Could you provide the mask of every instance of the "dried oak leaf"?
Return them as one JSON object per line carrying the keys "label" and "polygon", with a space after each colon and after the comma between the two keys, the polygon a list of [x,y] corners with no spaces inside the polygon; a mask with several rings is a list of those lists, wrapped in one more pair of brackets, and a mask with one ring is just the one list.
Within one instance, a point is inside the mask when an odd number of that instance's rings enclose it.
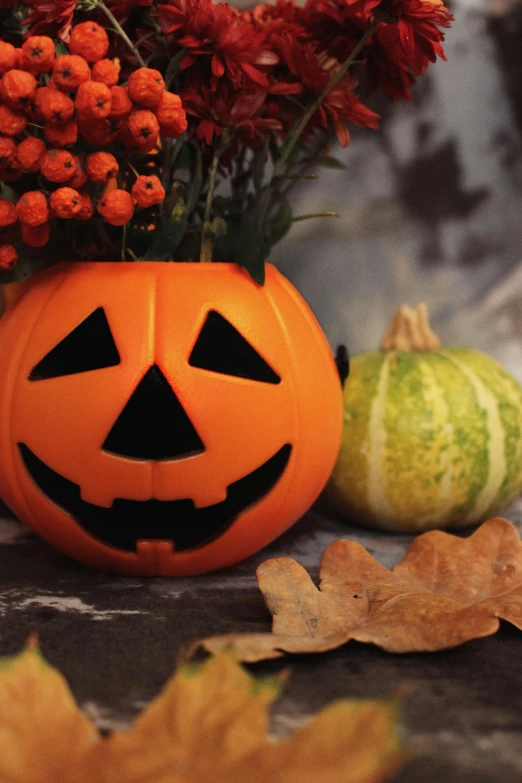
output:
{"label": "dried oak leaf", "polygon": [[279,657],[285,653],[314,653],[334,649],[351,640],[372,643],[387,651],[397,653],[434,651],[457,646],[467,641],[496,633],[501,618],[522,629],[522,543],[515,527],[506,519],[494,518],[486,522],[469,537],[463,539],[441,531],[432,531],[421,535],[414,540],[404,559],[390,571],[379,563],[358,543],[345,540],[336,541],[327,547],[321,560],[319,590],[314,584],[304,568],[288,557],[265,561],[257,570],[258,583],[273,618],[272,633],[230,634],[203,639],[187,647],[182,654],[190,658],[199,647],[213,653],[231,646],[237,659],[248,662]]}
{"label": "dried oak leaf", "polygon": [[279,691],[279,681],[254,679],[227,653],[209,659],[202,665],[181,667],[167,684],[163,692],[148,706],[131,729],[103,738],[78,708],[63,677],[45,662],[37,648],[32,645],[17,657],[0,661],[0,783],[185,783],[312,783],[379,783],[398,769],[406,757],[396,731],[396,702],[342,701],[330,705],[287,739],[274,743],[268,736],[269,708]]}

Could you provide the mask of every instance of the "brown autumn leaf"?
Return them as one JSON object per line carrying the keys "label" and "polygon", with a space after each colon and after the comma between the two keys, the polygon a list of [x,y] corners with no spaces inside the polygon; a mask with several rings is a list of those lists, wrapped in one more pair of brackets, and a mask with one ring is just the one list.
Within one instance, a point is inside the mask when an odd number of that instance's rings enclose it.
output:
{"label": "brown autumn leaf", "polygon": [[269,708],[278,694],[282,679],[260,680],[251,676],[227,653],[210,658],[204,664],[181,667],[168,682],[163,692],[146,708],[133,727],[104,739],[78,708],[64,678],[46,662],[33,644],[17,657],[0,661],[0,783],[185,783],[310,783],[381,783],[397,770],[407,757],[396,732],[396,703],[392,701],[339,701],[327,707],[289,737],[277,743],[269,739]]}
{"label": "brown autumn leaf", "polygon": [[506,519],[494,518],[484,523],[471,536],[463,539],[441,531],[426,532],[414,540],[403,561],[390,571],[379,563],[358,543],[345,540],[336,541],[327,547],[321,560],[319,590],[314,584],[305,569],[289,557],[265,561],[257,570],[258,583],[273,618],[272,633],[230,634],[207,638],[186,647],[182,654],[189,659],[199,647],[213,653],[231,646],[237,659],[248,662],[279,657],[285,653],[314,653],[334,649],[351,640],[372,643],[387,651],[397,653],[434,651],[457,646],[467,641],[496,633],[501,618],[522,629],[522,542],[515,527]]}

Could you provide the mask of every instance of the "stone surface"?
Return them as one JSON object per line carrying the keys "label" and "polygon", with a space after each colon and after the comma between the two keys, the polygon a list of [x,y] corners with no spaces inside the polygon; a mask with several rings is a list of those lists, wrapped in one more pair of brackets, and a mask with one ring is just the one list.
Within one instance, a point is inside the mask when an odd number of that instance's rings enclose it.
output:
{"label": "stone surface", "polygon": [[[0,656],[17,652],[31,632],[37,631],[46,657],[65,674],[80,705],[104,731],[125,727],[159,690],[171,672],[181,643],[215,633],[268,630],[271,620],[255,581],[255,567],[265,558],[284,555],[296,558],[316,579],[321,552],[331,541],[344,537],[359,541],[388,567],[402,558],[412,538],[357,529],[313,511],[267,549],[232,569],[205,576],[172,580],[127,578],[96,572],[66,559],[11,518],[5,509],[0,520]],[[496,636],[476,641],[451,651],[420,655],[390,655],[368,645],[353,643],[325,655],[295,656],[254,666],[257,674],[274,673],[290,665],[291,678],[274,714],[273,731],[280,736],[289,731],[326,703],[341,697],[388,697],[407,685],[402,718],[403,734],[417,754],[398,778],[399,783],[438,783],[442,780],[463,783],[514,783],[522,778],[522,715],[520,711],[522,634],[506,625]],[[522,528],[522,499],[504,514]]]}

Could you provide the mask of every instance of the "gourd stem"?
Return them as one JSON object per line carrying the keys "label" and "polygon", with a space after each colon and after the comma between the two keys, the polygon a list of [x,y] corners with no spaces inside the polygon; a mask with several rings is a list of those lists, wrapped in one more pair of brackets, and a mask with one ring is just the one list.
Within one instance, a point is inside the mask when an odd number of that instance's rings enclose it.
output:
{"label": "gourd stem", "polygon": [[441,344],[439,339],[432,329],[429,323],[427,307],[425,303],[419,303],[415,309],[405,305],[397,309],[387,332],[380,345],[380,351],[420,351],[435,350],[439,348]]}

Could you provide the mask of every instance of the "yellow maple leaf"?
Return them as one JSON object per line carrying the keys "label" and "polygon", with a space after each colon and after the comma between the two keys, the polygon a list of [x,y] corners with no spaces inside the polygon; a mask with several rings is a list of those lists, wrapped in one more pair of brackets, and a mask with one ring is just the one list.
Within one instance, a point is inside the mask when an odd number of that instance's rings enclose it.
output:
{"label": "yellow maple leaf", "polygon": [[406,756],[396,730],[395,701],[341,701],[329,706],[288,738],[276,743],[269,738],[269,708],[279,691],[280,680],[256,680],[226,652],[211,658],[201,665],[182,666],[172,677],[161,694],[147,708],[131,729],[103,738],[77,706],[62,675],[46,663],[34,644],[20,655],[0,662],[0,783],[184,783],[350,783],[378,783],[387,779],[403,762]]}
{"label": "yellow maple leaf", "polygon": [[65,680],[59,672],[47,664],[35,645],[31,644],[19,656],[0,660],[0,783],[59,783],[68,780],[70,769],[78,765],[100,738],[98,731],[78,708]]}

